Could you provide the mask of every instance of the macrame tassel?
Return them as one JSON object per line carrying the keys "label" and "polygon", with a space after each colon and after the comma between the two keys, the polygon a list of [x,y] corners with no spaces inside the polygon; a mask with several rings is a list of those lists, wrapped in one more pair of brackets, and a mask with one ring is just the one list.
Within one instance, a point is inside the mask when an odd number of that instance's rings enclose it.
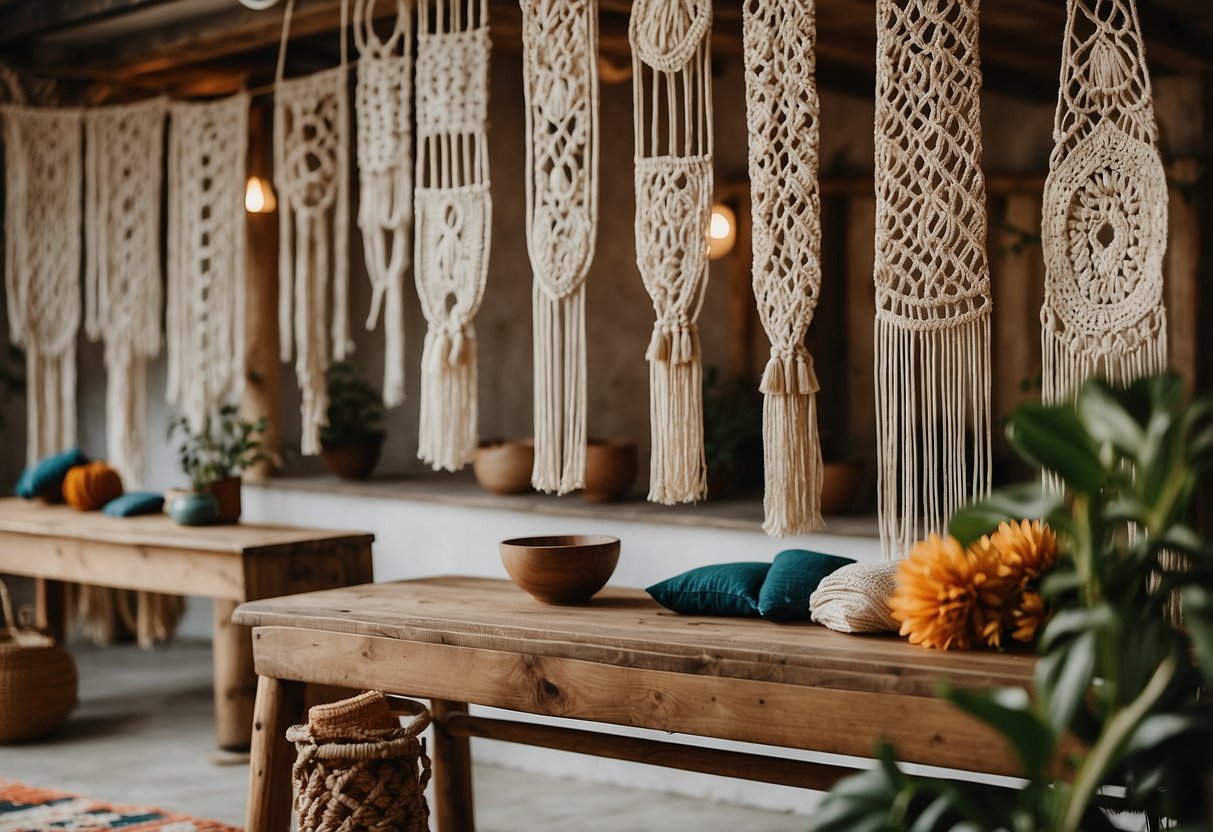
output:
{"label": "macrame tassel", "polygon": [[819,388],[810,357],[803,351],[782,355],[774,351],[764,372],[760,388],[764,396],[763,420],[765,492],[764,497],[765,518],[764,529],[769,535],[778,537],[788,534],[801,534],[822,528],[824,524],[820,509],[823,466],[817,423],[816,394]]}
{"label": "macrame tassel", "polygon": [[649,501],[668,505],[701,500],[707,493],[706,466],[703,439],[702,375],[699,336],[695,325],[665,326],[659,324],[655,329],[646,357],[649,363],[650,391],[651,451]]}
{"label": "macrame tassel", "polygon": [[537,281],[533,293],[535,445],[535,459],[532,482],[536,490],[564,494],[584,487],[586,449],[587,397],[585,340],[585,293],[580,290],[553,301]]}
{"label": "macrame tassel", "polygon": [[477,445],[477,361],[475,333],[470,325],[464,330],[457,330],[453,335],[442,329],[427,331],[424,347],[419,435],[419,456],[436,470],[457,471],[473,459]]}

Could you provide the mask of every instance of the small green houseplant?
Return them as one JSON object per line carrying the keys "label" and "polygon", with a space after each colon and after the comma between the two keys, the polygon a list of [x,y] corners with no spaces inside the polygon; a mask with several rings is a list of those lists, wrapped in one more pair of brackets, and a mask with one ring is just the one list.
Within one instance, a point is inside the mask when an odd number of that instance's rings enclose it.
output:
{"label": "small green houseplant", "polygon": [[717,367],[709,366],[704,369],[703,400],[704,451],[708,473],[709,497],[727,496],[732,491],[762,487],[762,404],[757,389],[738,379],[726,379]]}
{"label": "small green houseplant", "polygon": [[[240,419],[237,407],[225,404],[214,417],[208,415],[196,431],[185,416],[179,416],[170,421],[168,435],[170,439],[179,434],[183,437],[177,451],[180,467],[191,483],[188,498],[178,510],[175,500],[169,511],[193,522],[179,521],[189,525],[211,522],[237,522],[241,513],[240,473],[258,463],[275,459],[264,446],[268,421],[264,418],[253,421]],[[207,519],[210,510],[206,507],[212,500],[214,504],[214,517]]]}
{"label": "small green houseplant", "polygon": [[326,382],[329,400],[327,412],[327,425],[321,431],[322,457],[326,465],[342,479],[359,480],[368,478],[378,462],[385,435],[382,426],[385,410],[380,393],[362,377],[361,367],[346,361],[338,361],[330,364],[326,371]]}

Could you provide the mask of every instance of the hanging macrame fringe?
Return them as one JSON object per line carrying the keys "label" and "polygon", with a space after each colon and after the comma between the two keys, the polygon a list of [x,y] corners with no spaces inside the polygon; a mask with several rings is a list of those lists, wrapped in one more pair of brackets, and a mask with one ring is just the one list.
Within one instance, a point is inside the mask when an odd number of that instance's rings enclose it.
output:
{"label": "hanging macrame fringe", "polygon": [[405,401],[405,346],[403,292],[404,275],[410,263],[409,236],[412,216],[411,170],[407,164],[393,176],[363,177],[358,223],[362,231],[368,269],[373,270],[371,307],[366,322],[367,331],[373,331],[382,310],[384,322],[385,355],[384,364],[383,399],[387,407],[396,407]]}
{"label": "hanging macrame fringe", "polygon": [[913,329],[878,315],[876,323],[876,390],[878,451],[883,462],[880,474],[880,527],[888,558],[904,557],[914,543],[929,530],[945,529],[953,514],[969,502],[987,494],[991,483],[991,440],[990,318],[987,311],[943,328]]}
{"label": "hanging macrame fringe", "polygon": [[703,440],[702,376],[699,335],[695,325],[667,327],[655,326],[646,357],[649,363],[651,442],[650,501],[668,505],[695,502],[705,497],[707,492],[706,467]]}
{"label": "hanging macrame fringe", "polygon": [[1095,353],[1081,348],[1065,337],[1059,324],[1046,307],[1042,312],[1042,400],[1046,402],[1061,402],[1069,400],[1087,378],[1095,377],[1102,378],[1113,384],[1128,384],[1141,377],[1164,371],[1168,364],[1166,310],[1160,306],[1151,315],[1150,334],[1137,339],[1131,347]]}
{"label": "hanging macrame fringe", "polygon": [[66,351],[62,356],[43,359],[36,346],[27,345],[25,349],[27,389],[27,463],[32,464],[43,456],[72,447],[76,442],[76,360],[74,348]]}
{"label": "hanging macrame fringe", "polygon": [[760,387],[764,395],[763,419],[765,490],[764,501],[765,515],[764,530],[770,535],[801,534],[821,529],[825,524],[819,508],[823,474],[821,446],[818,435],[816,404],[817,380],[807,353],[796,352],[788,356],[773,355],[767,364]]}
{"label": "hanging macrame fringe", "polygon": [[422,361],[422,382],[418,456],[435,470],[456,471],[472,461],[477,445],[477,354],[474,328],[469,324],[466,328],[451,334],[442,329],[431,329],[426,333]]}
{"label": "hanging macrame fringe", "polygon": [[535,282],[533,292],[535,455],[532,483],[536,490],[564,494],[583,488],[586,452],[587,394],[585,342],[585,295],[581,288],[558,299],[551,299],[540,283]]}

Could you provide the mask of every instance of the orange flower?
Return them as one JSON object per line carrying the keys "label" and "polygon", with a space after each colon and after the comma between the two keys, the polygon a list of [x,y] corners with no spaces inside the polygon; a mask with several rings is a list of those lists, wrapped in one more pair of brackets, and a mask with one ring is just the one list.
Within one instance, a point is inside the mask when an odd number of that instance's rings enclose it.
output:
{"label": "orange flower", "polygon": [[1039,629],[1047,618],[1047,609],[1042,595],[1036,591],[1028,589],[1022,592],[1012,613],[1012,617],[1014,629],[1011,635],[1013,639],[1025,643],[1033,642]]}
{"label": "orange flower", "polygon": [[992,535],[982,538],[981,543],[996,550],[1001,561],[1016,572],[1022,584],[1036,580],[1055,565],[1057,558],[1056,536],[1049,526],[1039,521],[1025,520],[1018,522],[1002,523]]}

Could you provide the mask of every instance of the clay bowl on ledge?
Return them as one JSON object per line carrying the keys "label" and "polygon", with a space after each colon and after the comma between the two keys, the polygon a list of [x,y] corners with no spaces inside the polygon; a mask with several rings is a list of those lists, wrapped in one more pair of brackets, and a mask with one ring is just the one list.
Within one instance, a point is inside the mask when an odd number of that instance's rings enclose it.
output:
{"label": "clay bowl on ledge", "polygon": [[586,602],[607,583],[617,565],[620,549],[619,538],[599,535],[573,535],[518,538],[502,541],[500,545],[501,560],[513,582],[540,602],[556,604]]}
{"label": "clay bowl on ledge", "polygon": [[476,480],[484,488],[492,493],[500,495],[510,495],[524,493],[531,489],[532,470],[534,463],[534,442],[530,439],[496,440],[481,441],[474,455],[473,469]]}

